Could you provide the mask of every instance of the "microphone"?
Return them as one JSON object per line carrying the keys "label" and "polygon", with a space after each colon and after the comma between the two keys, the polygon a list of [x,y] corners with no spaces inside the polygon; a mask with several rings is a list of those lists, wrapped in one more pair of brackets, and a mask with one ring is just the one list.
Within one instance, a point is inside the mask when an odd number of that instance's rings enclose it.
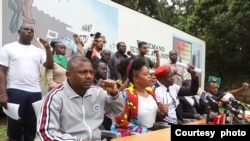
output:
{"label": "microphone", "polygon": [[238,103],[242,103],[241,102],[231,97],[230,99],[229,97],[229,101],[235,103],[240,104]]}
{"label": "microphone", "polygon": [[231,104],[224,104],[223,107],[231,112],[236,115],[241,114],[242,116],[242,113],[238,110],[234,108]]}
{"label": "microphone", "polygon": [[206,100],[210,101],[209,102],[217,104],[217,101],[212,98],[211,96],[207,95],[206,98]]}
{"label": "microphone", "polygon": [[204,91],[202,91],[201,94],[200,99],[203,100],[204,100],[207,95],[208,94]]}
{"label": "microphone", "polygon": [[242,103],[242,102],[237,100],[234,98],[229,98],[229,101],[233,103],[240,104],[238,105],[243,105],[249,108],[250,108],[250,105],[246,104],[247,103]]}
{"label": "microphone", "polygon": [[204,103],[208,103],[209,102],[208,97],[211,96],[209,97],[213,96],[209,93],[205,91],[202,91],[200,98]]}
{"label": "microphone", "polygon": [[209,124],[210,119],[211,107],[209,105],[206,110],[207,117],[206,118],[206,124]]}

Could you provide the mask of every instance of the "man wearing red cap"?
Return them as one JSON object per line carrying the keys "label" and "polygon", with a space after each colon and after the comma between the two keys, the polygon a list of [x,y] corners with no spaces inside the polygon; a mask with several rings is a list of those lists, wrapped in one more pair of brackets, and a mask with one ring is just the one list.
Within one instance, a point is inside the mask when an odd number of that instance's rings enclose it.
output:
{"label": "man wearing red cap", "polygon": [[197,77],[195,72],[194,71],[194,67],[193,65],[189,65],[187,71],[190,73],[191,77],[191,87],[189,88],[182,87],[176,84],[174,84],[174,79],[173,77],[174,73],[170,66],[168,65],[162,65],[155,70],[154,74],[157,80],[156,84],[155,85],[155,91],[157,98],[158,102],[169,105],[168,106],[168,114],[164,120],[170,124],[181,124],[183,123],[181,114],[180,113],[181,109],[178,108],[181,106],[178,106],[179,102],[178,96],[188,96],[196,94],[198,90],[199,85],[198,81],[198,77]]}

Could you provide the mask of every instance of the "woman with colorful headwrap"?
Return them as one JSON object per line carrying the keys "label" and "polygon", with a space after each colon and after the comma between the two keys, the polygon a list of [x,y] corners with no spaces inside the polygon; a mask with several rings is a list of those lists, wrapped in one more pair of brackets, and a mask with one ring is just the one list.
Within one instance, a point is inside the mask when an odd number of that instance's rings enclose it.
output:
{"label": "woman with colorful headwrap", "polygon": [[52,69],[47,69],[46,72],[46,77],[47,83],[49,86],[49,90],[53,89],[55,87],[60,84],[66,79],[66,75],[65,74],[67,66],[68,60],[67,56],[65,55],[66,49],[66,47],[64,43],[59,39],[53,39],[51,42],[51,46],[53,49],[52,53],[53,51],[54,68]]}
{"label": "woman with colorful headwrap", "polygon": [[[120,115],[115,117],[116,121],[116,125],[112,126],[111,130],[121,132],[122,136],[126,136],[123,131],[135,132],[140,133],[147,133],[148,129],[152,129],[153,126],[157,119],[163,119],[166,115],[168,111],[167,106],[161,103],[158,104],[156,101],[156,97],[153,89],[146,89],[151,86],[152,82],[152,77],[144,61],[140,59],[131,60],[126,63],[126,73],[129,80],[133,85],[121,91],[123,94],[126,101],[125,107],[123,113]],[[123,64],[123,60],[119,63]]]}

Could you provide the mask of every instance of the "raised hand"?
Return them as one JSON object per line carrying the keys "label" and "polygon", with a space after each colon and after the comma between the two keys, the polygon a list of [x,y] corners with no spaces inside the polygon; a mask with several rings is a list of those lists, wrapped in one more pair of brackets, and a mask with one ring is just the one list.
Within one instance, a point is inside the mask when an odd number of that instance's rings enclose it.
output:
{"label": "raised hand", "polygon": [[50,49],[50,46],[48,40],[44,38],[39,38],[40,43],[47,49]]}
{"label": "raised hand", "polygon": [[188,66],[187,70],[191,75],[193,78],[196,77],[195,66],[190,64],[188,64]]}
{"label": "raised hand", "polygon": [[244,83],[243,82],[242,87],[244,87],[244,89],[248,89],[249,88],[249,84],[248,83]]}
{"label": "raised hand", "polygon": [[155,50],[153,51],[156,56],[159,56],[159,50]]}
{"label": "raised hand", "polygon": [[113,80],[108,79],[106,80],[102,80],[101,85],[101,87],[105,90],[110,93],[110,95],[114,97],[115,96],[118,94],[118,88],[117,90],[116,82]]}
{"label": "raised hand", "polygon": [[131,51],[127,51],[127,55],[132,56],[133,56],[133,53]]}
{"label": "raised hand", "polygon": [[76,34],[73,34],[73,37],[76,44],[81,44],[79,45],[84,46],[84,44],[80,37]]}

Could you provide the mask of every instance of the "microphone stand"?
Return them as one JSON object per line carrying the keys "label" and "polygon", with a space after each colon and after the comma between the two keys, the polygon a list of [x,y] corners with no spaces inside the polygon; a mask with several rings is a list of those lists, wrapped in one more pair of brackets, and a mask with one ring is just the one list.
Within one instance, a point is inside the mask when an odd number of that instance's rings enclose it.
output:
{"label": "microphone stand", "polygon": [[245,120],[245,110],[244,106],[241,105],[242,109],[243,120],[244,118]]}
{"label": "microphone stand", "polygon": [[245,115],[245,111],[246,111],[245,107],[241,104],[242,114],[243,118],[242,116],[242,120],[243,124],[249,124],[249,122],[246,117]]}
{"label": "microphone stand", "polygon": [[209,123],[210,119],[209,121],[211,108],[208,104],[207,106],[206,113],[207,113],[206,122],[206,124],[210,124]]}
{"label": "microphone stand", "polygon": [[240,120],[237,116],[237,115],[232,116],[235,118],[233,118],[234,124],[239,125],[245,124],[244,121]]}
{"label": "microphone stand", "polygon": [[225,109],[224,111],[225,117],[225,123],[223,124],[232,124],[233,122],[233,115],[234,117],[233,112],[232,114],[229,110]]}

